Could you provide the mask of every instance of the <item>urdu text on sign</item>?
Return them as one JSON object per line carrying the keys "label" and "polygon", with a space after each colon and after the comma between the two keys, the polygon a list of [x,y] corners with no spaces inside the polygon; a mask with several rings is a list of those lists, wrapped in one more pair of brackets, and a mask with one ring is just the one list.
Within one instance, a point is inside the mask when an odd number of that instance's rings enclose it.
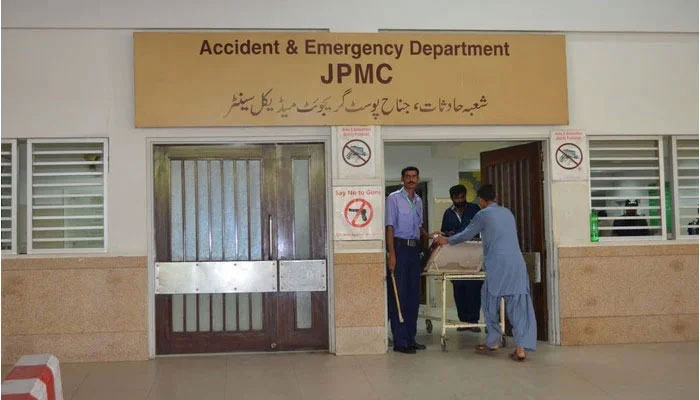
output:
{"label": "urdu text on sign", "polygon": [[565,41],[564,35],[442,34],[438,35],[398,34],[245,32],[136,32],[134,37],[135,125],[139,127],[297,125],[423,125],[568,124]]}

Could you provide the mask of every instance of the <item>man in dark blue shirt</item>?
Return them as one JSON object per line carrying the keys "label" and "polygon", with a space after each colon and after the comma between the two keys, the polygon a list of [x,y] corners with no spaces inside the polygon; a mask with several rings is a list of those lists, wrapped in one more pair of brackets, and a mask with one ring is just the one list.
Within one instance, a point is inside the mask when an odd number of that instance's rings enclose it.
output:
{"label": "man in dark blue shirt", "polygon": [[[468,226],[472,219],[481,208],[477,205],[466,201],[467,189],[462,185],[457,185],[450,188],[450,195],[453,205],[445,211],[442,221],[441,230],[445,236],[449,237],[461,232]],[[453,286],[454,298],[460,321],[471,323],[477,323],[479,319],[481,298],[481,287],[484,281],[466,280],[458,281],[452,280]],[[474,332],[480,332],[480,328],[458,328],[459,331],[470,330]]]}

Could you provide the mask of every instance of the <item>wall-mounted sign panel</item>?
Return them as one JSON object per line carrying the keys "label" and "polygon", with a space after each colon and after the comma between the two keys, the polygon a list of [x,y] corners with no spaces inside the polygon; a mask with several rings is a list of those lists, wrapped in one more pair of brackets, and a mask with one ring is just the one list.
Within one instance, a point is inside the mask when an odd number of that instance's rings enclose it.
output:
{"label": "wall-mounted sign panel", "polygon": [[588,154],[587,141],[584,131],[571,131],[556,131],[551,133],[550,144],[550,152],[552,156],[552,179],[555,181],[587,181],[589,178],[589,162],[586,158]]}
{"label": "wall-mounted sign panel", "polygon": [[346,186],[333,188],[334,220],[334,240],[373,240],[382,239],[384,234],[384,227],[381,213],[384,205],[384,200],[380,186]]}
{"label": "wall-mounted sign panel", "polygon": [[377,131],[379,127],[367,126],[340,126],[334,128],[334,151],[336,152],[337,178],[342,179],[375,178],[378,176],[377,159],[379,155]]}
{"label": "wall-mounted sign panel", "polygon": [[302,33],[137,32],[134,37],[135,125],[141,127],[245,126],[268,125],[413,125],[568,124],[565,40],[564,35],[377,34]]}

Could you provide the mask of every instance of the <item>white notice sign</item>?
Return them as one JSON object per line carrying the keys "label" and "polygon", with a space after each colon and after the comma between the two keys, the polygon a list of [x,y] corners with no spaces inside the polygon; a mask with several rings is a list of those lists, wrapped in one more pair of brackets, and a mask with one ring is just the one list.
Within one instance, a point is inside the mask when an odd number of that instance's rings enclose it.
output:
{"label": "white notice sign", "polygon": [[555,181],[583,181],[588,180],[589,176],[588,169],[589,162],[586,158],[588,154],[586,135],[583,131],[555,131],[551,133],[550,144],[550,152],[552,155],[552,179]]}
{"label": "white notice sign", "polygon": [[349,187],[334,187],[334,240],[369,240],[382,239],[384,235],[384,227],[382,215],[384,200],[380,186],[357,186]]}
{"label": "white notice sign", "polygon": [[338,177],[342,179],[353,178],[372,178],[376,177],[376,163],[377,155],[375,149],[376,134],[374,126],[340,126],[335,129],[337,143],[336,148],[338,160]]}

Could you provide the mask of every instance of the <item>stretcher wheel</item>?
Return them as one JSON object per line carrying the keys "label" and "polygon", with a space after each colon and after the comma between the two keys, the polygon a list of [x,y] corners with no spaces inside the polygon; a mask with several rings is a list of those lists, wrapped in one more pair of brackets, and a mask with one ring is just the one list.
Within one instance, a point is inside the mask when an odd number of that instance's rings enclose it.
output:
{"label": "stretcher wheel", "polygon": [[502,335],[501,338],[501,347],[506,347],[506,339],[505,335]]}
{"label": "stretcher wheel", "polygon": [[447,346],[446,339],[445,337],[441,337],[441,341],[440,339],[441,344],[441,348],[443,352],[447,352]]}
{"label": "stretcher wheel", "polygon": [[427,319],[425,322],[426,326],[426,330],[428,334],[432,333],[433,329],[433,325],[431,320]]}

